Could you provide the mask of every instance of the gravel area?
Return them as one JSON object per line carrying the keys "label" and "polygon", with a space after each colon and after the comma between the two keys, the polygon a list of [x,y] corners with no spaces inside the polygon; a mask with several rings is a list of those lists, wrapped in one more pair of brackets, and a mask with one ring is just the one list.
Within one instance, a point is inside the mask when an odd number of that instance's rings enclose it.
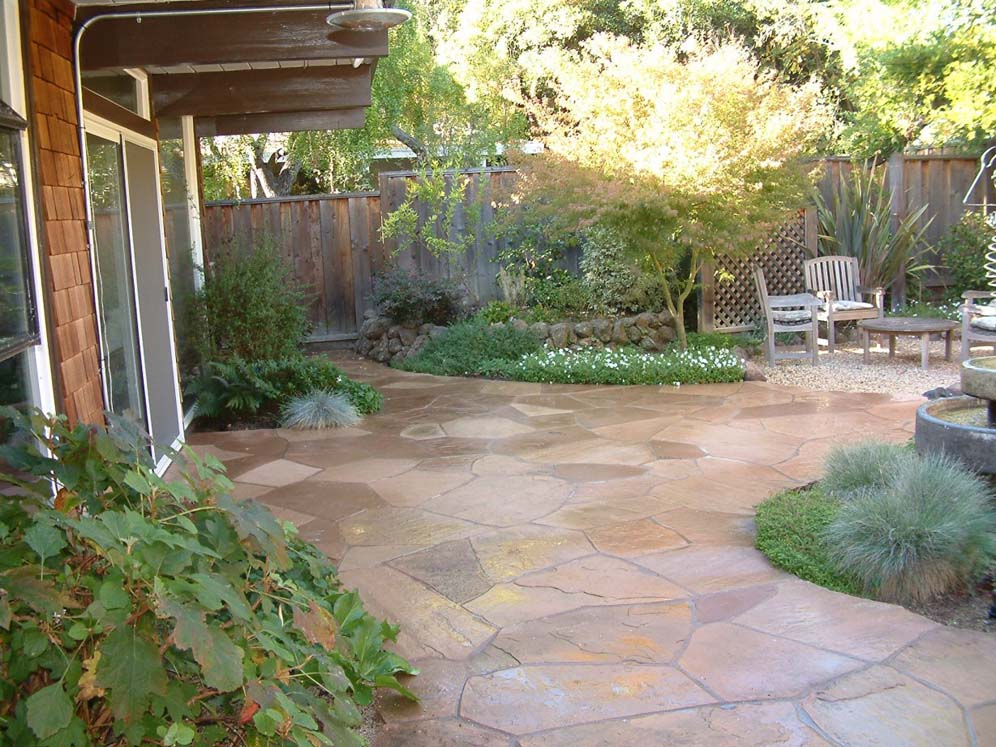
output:
{"label": "gravel area", "polygon": [[[872,344],[870,363],[864,365],[861,345],[857,342],[838,342],[836,351],[832,356],[824,350],[820,356],[819,365],[814,367],[807,361],[788,360],[778,362],[776,366],[768,366],[762,356],[757,359],[769,381],[780,385],[801,387],[825,391],[879,392],[891,394],[900,398],[914,398],[935,387],[958,387],[960,377],[960,341],[955,339],[952,362],[944,361],[944,342],[940,340],[931,343],[929,367],[925,372],[920,366],[920,342],[918,338],[898,337],[895,358],[889,359],[887,343],[884,339],[881,345]],[[980,348],[975,351],[978,355],[991,355],[991,348]]]}

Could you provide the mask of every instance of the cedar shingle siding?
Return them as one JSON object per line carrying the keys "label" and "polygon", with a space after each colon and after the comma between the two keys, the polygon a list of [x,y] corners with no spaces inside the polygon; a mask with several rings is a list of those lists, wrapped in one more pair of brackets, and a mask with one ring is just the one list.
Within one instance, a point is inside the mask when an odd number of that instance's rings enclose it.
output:
{"label": "cedar shingle siding", "polygon": [[37,178],[41,207],[43,253],[49,264],[50,292],[50,312],[54,331],[54,357],[60,373],[62,407],[73,422],[103,422],[95,312],[89,257],[86,240],[83,182],[77,130],[74,77],[71,62],[74,7],[69,0],[26,0],[30,11],[28,29],[32,68],[26,74],[32,88],[33,108],[30,120],[40,168]]}

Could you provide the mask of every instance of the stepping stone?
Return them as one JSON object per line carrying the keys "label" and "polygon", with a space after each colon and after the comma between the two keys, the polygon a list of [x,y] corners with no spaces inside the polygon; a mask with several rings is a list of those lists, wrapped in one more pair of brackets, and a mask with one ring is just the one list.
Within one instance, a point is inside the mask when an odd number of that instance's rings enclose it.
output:
{"label": "stepping stone", "polygon": [[485,574],[468,540],[459,540],[444,543],[396,560],[392,565],[419,580],[454,602],[461,603],[480,596],[491,588],[492,582]]}
{"label": "stepping stone", "polygon": [[555,511],[563,505],[570,493],[570,484],[547,476],[529,475],[503,477],[482,477],[428,501],[424,506],[427,510],[492,526],[511,526],[540,518]]}
{"label": "stepping stone", "polygon": [[634,557],[683,547],[689,544],[679,534],[670,529],[664,527],[650,519],[625,522],[588,530],[588,537],[601,552],[622,557]]}
{"label": "stepping stone", "polygon": [[893,661],[893,666],[901,671],[937,686],[950,693],[968,708],[996,699],[996,636],[990,633],[944,628],[939,628],[925,636],[899,654]]}
{"label": "stepping stone", "polygon": [[263,464],[237,476],[236,481],[271,487],[281,487],[302,481],[318,473],[319,469],[285,459],[278,459]]}
{"label": "stepping stone", "polygon": [[525,574],[572,560],[593,553],[594,549],[583,533],[569,530],[531,525],[522,525],[475,536],[471,541],[477,557],[487,576],[495,582],[510,581]]}

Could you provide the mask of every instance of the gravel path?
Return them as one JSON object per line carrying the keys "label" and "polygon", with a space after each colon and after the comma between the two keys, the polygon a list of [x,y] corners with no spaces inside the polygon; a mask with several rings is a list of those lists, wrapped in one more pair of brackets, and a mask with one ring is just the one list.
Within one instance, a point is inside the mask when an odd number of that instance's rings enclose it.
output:
{"label": "gravel path", "polygon": [[[929,370],[920,369],[920,341],[915,338],[901,337],[897,339],[896,358],[889,359],[887,345],[877,346],[873,344],[871,362],[865,365],[862,360],[862,348],[858,342],[838,343],[837,350],[832,356],[825,351],[821,353],[819,366],[814,367],[809,362],[792,360],[778,362],[776,366],[767,366],[762,356],[757,362],[761,364],[768,381],[787,386],[803,387],[823,391],[880,392],[903,398],[914,398],[935,387],[957,387],[960,376],[959,343],[956,339],[952,362],[944,361],[944,341],[931,342]],[[979,347],[975,352],[979,355],[991,354],[991,350]]]}

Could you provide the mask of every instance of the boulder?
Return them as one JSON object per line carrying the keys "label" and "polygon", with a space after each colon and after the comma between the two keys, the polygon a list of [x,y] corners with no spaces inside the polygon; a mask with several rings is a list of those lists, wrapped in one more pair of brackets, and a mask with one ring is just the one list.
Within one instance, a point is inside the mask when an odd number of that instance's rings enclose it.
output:
{"label": "boulder", "polygon": [[428,334],[430,338],[436,338],[445,333],[447,329],[446,327],[437,325],[430,325]]}
{"label": "boulder", "polygon": [[654,340],[653,336],[648,335],[641,338],[638,345],[644,350],[650,352],[659,352],[663,348],[658,342]]}
{"label": "boulder", "polygon": [[583,339],[592,337],[593,331],[593,326],[591,322],[585,322],[580,322],[574,325],[574,332],[577,337]]}
{"label": "boulder", "polygon": [[510,327],[516,330],[523,331],[529,329],[529,324],[523,320],[517,318],[513,318],[508,323]]}
{"label": "boulder", "polygon": [[361,335],[356,342],[355,349],[356,353],[362,356],[366,356],[370,351],[374,343],[368,338]]}
{"label": "boulder", "polygon": [[603,343],[611,341],[612,337],[612,323],[605,319],[596,319],[591,322],[593,336],[598,338]]}
{"label": "boulder", "polygon": [[540,340],[545,340],[549,335],[549,325],[542,322],[537,322],[529,326],[530,331]]}
{"label": "boulder", "polygon": [[433,326],[431,323],[426,323],[421,325],[418,329],[418,335],[428,335],[430,332]]}
{"label": "boulder", "polygon": [[634,325],[632,326],[628,326],[624,327],[629,342],[635,344],[639,344],[640,340],[643,338],[645,331]]}
{"label": "boulder", "polygon": [[404,346],[400,338],[395,337],[393,338],[389,338],[387,345],[387,350],[392,356],[396,354],[402,350]]}
{"label": "boulder", "polygon": [[752,361],[746,361],[745,366],[744,381],[767,381],[767,378],[762,369],[758,364]]}
{"label": "boulder", "polygon": [[408,348],[406,357],[413,357],[418,354],[429,340],[429,336],[425,334],[419,334],[413,342],[409,349]]}
{"label": "boulder", "polygon": [[389,352],[386,339],[383,338],[375,344],[368,354],[370,358],[376,361],[384,363],[389,361],[391,357],[391,353]]}
{"label": "boulder", "polygon": [[615,321],[612,328],[612,332],[610,340],[612,343],[619,344],[626,344],[630,341],[625,327],[621,319]]}
{"label": "boulder", "polygon": [[668,343],[674,340],[676,336],[675,330],[671,326],[663,325],[658,329],[655,332],[663,343]]}
{"label": "boulder", "polygon": [[399,339],[401,334],[402,327],[399,325],[393,325],[388,328],[387,335],[389,339]]}
{"label": "boulder", "polygon": [[418,335],[415,329],[407,327],[402,327],[399,334],[402,344],[407,347],[413,343]]}
{"label": "boulder", "polygon": [[549,338],[552,345],[557,348],[561,348],[566,347],[575,341],[576,339],[573,327],[570,323],[563,322],[555,324],[549,326]]}
{"label": "boulder", "polygon": [[660,326],[660,319],[653,314],[648,312],[645,312],[638,315],[635,319],[636,326],[645,329],[652,329]]}
{"label": "boulder", "polygon": [[383,336],[390,326],[388,320],[383,317],[375,317],[366,320],[361,327],[360,331],[360,335],[374,340],[378,339]]}

